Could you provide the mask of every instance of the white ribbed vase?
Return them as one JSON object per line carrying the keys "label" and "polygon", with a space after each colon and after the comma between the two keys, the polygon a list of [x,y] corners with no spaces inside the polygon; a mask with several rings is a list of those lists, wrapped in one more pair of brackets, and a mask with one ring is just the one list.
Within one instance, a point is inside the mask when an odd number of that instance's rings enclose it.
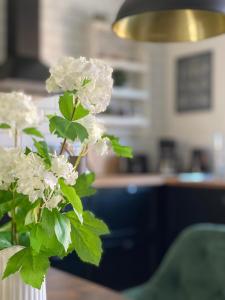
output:
{"label": "white ribbed vase", "polygon": [[[39,290],[27,285],[23,283],[18,273],[3,280],[0,277],[0,300],[45,300],[47,299],[46,294],[46,283],[44,282],[41,289]],[[23,248],[15,245],[14,247],[8,248],[0,251],[0,275],[2,276],[3,273],[5,269],[8,259],[17,252]]]}

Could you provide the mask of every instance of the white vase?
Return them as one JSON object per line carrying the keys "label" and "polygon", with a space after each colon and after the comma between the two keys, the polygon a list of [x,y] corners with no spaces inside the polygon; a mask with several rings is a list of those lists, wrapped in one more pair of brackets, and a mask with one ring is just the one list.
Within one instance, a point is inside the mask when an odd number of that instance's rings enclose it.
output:
{"label": "white vase", "polygon": [[[32,287],[23,283],[19,275],[20,274],[15,274],[3,280],[0,278],[0,300],[46,300],[46,283],[44,282],[41,289],[39,290]],[[0,251],[0,275],[2,278],[2,275],[5,269],[8,259],[17,252],[21,250],[23,248],[19,246],[13,246],[15,247],[8,248]]]}

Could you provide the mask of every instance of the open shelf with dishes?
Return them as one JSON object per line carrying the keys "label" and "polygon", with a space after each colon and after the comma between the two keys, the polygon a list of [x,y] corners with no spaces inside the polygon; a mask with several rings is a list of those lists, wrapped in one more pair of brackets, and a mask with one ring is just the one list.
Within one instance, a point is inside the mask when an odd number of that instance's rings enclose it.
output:
{"label": "open shelf with dishes", "polygon": [[113,75],[114,81],[114,86],[111,104],[105,113],[101,115],[102,122],[110,129],[114,130],[119,127],[121,132],[125,129],[128,134],[133,135],[137,134],[136,128],[148,129],[150,122],[149,117],[150,115],[149,110],[150,94],[148,81],[149,77],[149,70],[148,51],[144,45],[131,41],[125,41],[115,36],[111,29],[111,24],[106,21],[94,19],[90,23],[90,56],[102,59],[109,63],[113,67],[114,71]]}

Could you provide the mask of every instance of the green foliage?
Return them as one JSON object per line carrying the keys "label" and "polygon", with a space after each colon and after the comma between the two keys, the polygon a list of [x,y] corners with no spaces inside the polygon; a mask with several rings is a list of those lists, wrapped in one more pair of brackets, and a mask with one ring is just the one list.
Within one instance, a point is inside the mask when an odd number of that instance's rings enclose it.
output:
{"label": "green foliage", "polygon": [[10,258],[6,267],[5,271],[3,275],[3,279],[17,272],[19,272],[22,278],[25,283],[34,287],[40,289],[46,273],[48,268],[50,266],[48,257],[42,253],[35,253],[31,248],[27,247],[18,252]]}
{"label": "green foliage", "polygon": [[81,225],[76,225],[78,226],[72,226],[72,230],[71,235],[73,246],[75,248],[76,252],[82,261],[98,266],[100,262],[102,254],[102,246],[101,239],[91,231],[85,227]]}
{"label": "green foliage", "polygon": [[70,236],[71,230],[71,226],[70,221],[66,216],[66,215],[60,213],[56,210],[54,210],[55,225],[54,226],[56,236],[58,240],[62,245],[64,248],[66,252],[71,242],[71,238]]}
{"label": "green foliage", "polygon": [[107,225],[102,221],[98,219],[92,214],[87,211],[83,213],[84,222],[82,224],[77,220],[77,216],[72,212],[67,213],[68,218],[71,220],[72,230],[71,229],[72,246],[82,261],[98,266],[100,262],[102,254],[102,245],[100,237],[102,235],[108,234],[109,232]]}
{"label": "green foliage", "polygon": [[100,239],[98,235],[97,235],[84,225],[79,223],[71,213],[67,215],[71,218],[72,229],[71,231],[72,245],[80,259],[85,262],[93,264],[97,266],[99,265],[102,253],[102,244]]}
{"label": "green foliage", "polygon": [[83,80],[82,87],[86,86],[87,85],[91,82],[91,81],[92,80],[87,78]]}
{"label": "green foliage", "polygon": [[11,192],[9,191],[0,191],[0,219],[8,212],[11,210],[12,206],[12,202],[13,196]]}
{"label": "green foliage", "polygon": [[96,191],[92,186],[95,180],[95,174],[93,173],[82,173],[78,178],[74,187],[75,187],[76,192],[79,196],[80,198],[87,197],[94,195],[96,192]]}
{"label": "green foliage", "polygon": [[0,129],[10,129],[11,127],[11,126],[5,123],[0,123]]}
{"label": "green foliage", "polygon": [[65,254],[64,248],[65,248],[58,239],[56,235],[55,228],[56,221],[55,216],[55,210],[51,211],[45,208],[43,210],[41,219],[39,223],[34,224],[30,225],[31,230],[30,231],[30,243],[31,247],[34,251],[38,253],[41,252],[50,257],[51,256],[64,256]]}
{"label": "green foliage", "polygon": [[131,158],[133,157],[133,152],[131,147],[121,145],[118,138],[112,135],[105,135],[103,136],[109,138],[110,142],[111,142],[112,148],[115,154],[120,157]]}
{"label": "green foliage", "polygon": [[50,132],[57,135],[59,137],[68,139],[72,141],[74,141],[78,138],[82,143],[87,137],[88,139],[88,133],[85,127],[78,123],[71,121],[68,120],[58,116],[55,116],[50,119]]}
{"label": "green foliage", "polygon": [[25,155],[27,155],[33,151],[28,147],[26,147],[25,149],[25,153],[24,151]]}
{"label": "green foliage", "polygon": [[43,158],[43,159],[47,166],[51,166],[51,158],[49,152],[48,146],[46,142],[42,141],[36,141],[34,138],[34,145],[37,150],[38,155]]}
{"label": "green foliage", "polygon": [[74,120],[78,120],[82,118],[83,118],[89,114],[89,111],[86,109],[79,103],[77,107],[76,108],[74,116]]}
{"label": "green foliage", "polygon": [[12,246],[11,241],[11,232],[9,231],[5,232],[0,232],[0,250],[4,249],[5,248],[11,247]]}
{"label": "green foliage", "polygon": [[75,120],[74,115],[74,107],[75,103],[74,102],[74,97],[73,93],[67,92],[65,92],[61,97],[60,95],[59,104],[59,108],[61,113],[67,120],[71,121]]}
{"label": "green foliage", "polygon": [[24,232],[27,230],[25,224],[26,216],[31,209],[37,204],[35,203],[33,204],[29,201],[27,196],[20,194],[14,193],[14,200],[11,202],[13,203],[12,208],[16,208],[15,219],[17,226],[17,230],[20,232]]}
{"label": "green foliage", "polygon": [[83,216],[82,218],[83,210],[83,206],[80,198],[77,194],[75,189],[74,188],[74,187],[69,186],[65,184],[63,180],[58,181],[60,182],[61,191],[68,201],[72,206],[77,216],[81,223],[83,222]]}
{"label": "green foliage", "polygon": [[108,226],[101,220],[95,217],[93,213],[89,211],[85,211],[83,214],[83,218],[84,222],[83,223],[87,229],[88,228],[91,231],[97,235],[101,236],[102,235],[106,235],[110,233]]}
{"label": "green foliage", "polygon": [[29,128],[23,129],[23,132],[28,135],[35,136],[40,138],[44,138],[44,137],[41,132],[37,129],[33,127]]}

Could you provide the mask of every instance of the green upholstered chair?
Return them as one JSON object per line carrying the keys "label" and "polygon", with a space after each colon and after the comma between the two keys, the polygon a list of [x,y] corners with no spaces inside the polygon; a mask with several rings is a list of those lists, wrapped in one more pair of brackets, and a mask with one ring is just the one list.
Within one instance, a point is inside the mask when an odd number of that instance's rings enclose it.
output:
{"label": "green upholstered chair", "polygon": [[129,290],[124,293],[128,299],[143,300],[225,300],[225,225],[201,224],[192,226],[181,233],[168,252],[158,270],[152,278],[147,283]]}

